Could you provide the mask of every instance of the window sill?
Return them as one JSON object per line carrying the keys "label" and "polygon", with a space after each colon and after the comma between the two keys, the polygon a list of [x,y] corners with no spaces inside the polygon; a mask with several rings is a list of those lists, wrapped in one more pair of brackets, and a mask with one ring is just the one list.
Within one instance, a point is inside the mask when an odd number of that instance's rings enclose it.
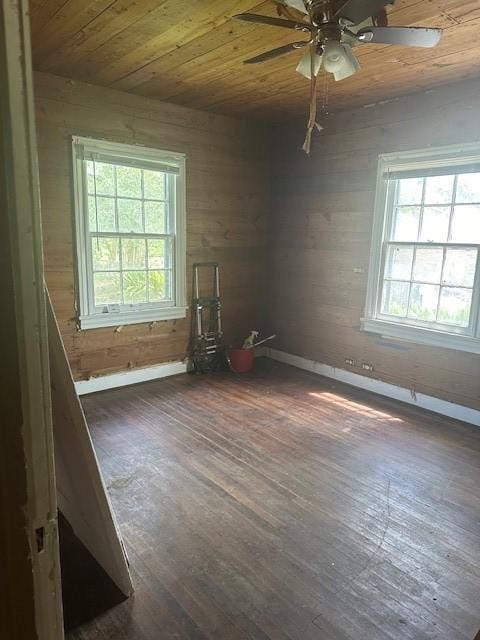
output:
{"label": "window sill", "polygon": [[80,316],[78,320],[80,329],[92,329],[106,327],[118,326],[147,323],[166,320],[181,319],[185,318],[187,307],[168,307],[132,312],[104,313],[88,316]]}
{"label": "window sill", "polygon": [[393,323],[383,320],[362,318],[361,323],[361,329],[364,331],[379,334],[384,337],[397,339],[414,343],[419,344],[467,352],[475,354],[480,354],[480,339],[474,337],[442,332],[434,330]]}

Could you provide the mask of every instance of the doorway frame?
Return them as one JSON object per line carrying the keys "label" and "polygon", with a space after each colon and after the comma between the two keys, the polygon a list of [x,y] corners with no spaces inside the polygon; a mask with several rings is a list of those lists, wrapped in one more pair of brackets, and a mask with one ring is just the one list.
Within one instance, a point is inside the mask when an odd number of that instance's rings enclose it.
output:
{"label": "doorway frame", "polygon": [[[27,488],[26,504],[22,505],[25,516],[25,530],[30,555],[35,625],[38,640],[64,640],[62,609],[53,442],[46,314],[43,274],[43,259],[37,151],[35,126],[28,0],[9,0],[0,4],[0,79],[2,87],[0,98],[0,109],[2,132],[0,136],[0,158],[4,165],[9,239],[13,276],[14,308],[17,338],[18,374],[20,391],[21,427],[19,436],[23,450],[25,465],[17,472],[25,475]],[[12,590],[11,597],[15,596],[13,584],[5,587]]]}

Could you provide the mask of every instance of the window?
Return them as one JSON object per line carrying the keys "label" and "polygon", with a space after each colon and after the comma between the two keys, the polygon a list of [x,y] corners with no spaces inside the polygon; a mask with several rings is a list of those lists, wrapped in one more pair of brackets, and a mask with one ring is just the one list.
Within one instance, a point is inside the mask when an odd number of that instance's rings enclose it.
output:
{"label": "window", "polygon": [[363,329],[384,335],[429,344],[480,353],[480,332],[479,311],[480,287],[480,145],[466,145],[461,148],[455,147],[380,156],[376,204],[365,318],[361,321]]}
{"label": "window", "polygon": [[185,243],[184,176],[185,160],[183,155],[136,146],[113,143],[74,136],[73,142],[79,322],[81,328],[88,328],[145,322],[156,320],[185,317]]}

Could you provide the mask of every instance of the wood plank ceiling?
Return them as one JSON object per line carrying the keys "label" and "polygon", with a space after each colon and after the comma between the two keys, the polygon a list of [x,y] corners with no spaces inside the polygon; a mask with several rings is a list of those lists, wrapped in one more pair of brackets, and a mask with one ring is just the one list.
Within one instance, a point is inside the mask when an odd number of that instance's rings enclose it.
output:
{"label": "wood plank ceiling", "polygon": [[[248,0],[31,0],[31,14],[34,67],[39,70],[196,108],[234,115],[244,115],[279,121],[285,116],[306,114],[309,91],[308,81],[294,71],[301,53],[296,52],[259,65],[242,65],[244,59],[298,38],[297,33],[275,27],[255,25],[232,20],[231,15],[247,10],[276,16],[276,7],[269,1],[260,3]],[[445,30],[442,42],[435,50],[377,45],[364,45],[356,48],[362,68],[356,76],[337,83],[332,80],[320,83],[321,103],[328,92],[329,109],[367,104],[439,85],[480,75],[480,0],[397,0],[389,10],[390,24],[440,27]]]}

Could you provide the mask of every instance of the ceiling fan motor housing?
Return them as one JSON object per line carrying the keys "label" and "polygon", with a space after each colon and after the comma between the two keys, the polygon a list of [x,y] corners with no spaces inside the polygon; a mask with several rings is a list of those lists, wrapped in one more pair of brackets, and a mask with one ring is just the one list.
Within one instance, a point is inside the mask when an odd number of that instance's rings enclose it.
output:
{"label": "ceiling fan motor housing", "polygon": [[304,0],[305,6],[312,22],[316,26],[320,26],[327,23],[332,23],[336,22],[335,17],[336,13],[344,3],[344,0]]}
{"label": "ceiling fan motor housing", "polygon": [[318,26],[317,42],[322,43],[333,40],[339,42],[342,38],[342,31],[338,23],[327,22]]}

